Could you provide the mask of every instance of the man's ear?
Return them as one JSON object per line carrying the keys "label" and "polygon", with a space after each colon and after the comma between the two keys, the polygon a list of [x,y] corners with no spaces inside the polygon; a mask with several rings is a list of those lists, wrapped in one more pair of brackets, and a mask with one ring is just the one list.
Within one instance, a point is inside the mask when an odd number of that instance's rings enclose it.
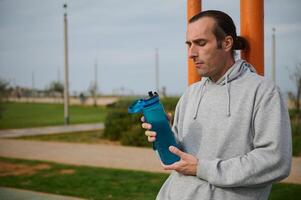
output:
{"label": "man's ear", "polygon": [[233,38],[231,36],[227,36],[224,38],[223,45],[223,49],[226,51],[231,51],[232,47],[234,43]]}

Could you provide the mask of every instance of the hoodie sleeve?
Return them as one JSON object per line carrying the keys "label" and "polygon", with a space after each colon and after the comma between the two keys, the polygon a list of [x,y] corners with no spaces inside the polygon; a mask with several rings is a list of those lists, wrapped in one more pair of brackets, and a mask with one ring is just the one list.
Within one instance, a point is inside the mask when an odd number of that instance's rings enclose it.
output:
{"label": "hoodie sleeve", "polygon": [[268,184],[278,181],[288,176],[291,168],[291,132],[289,116],[285,105],[278,88],[275,87],[269,91],[262,91],[262,96],[255,105],[253,115],[252,126],[254,135],[253,142],[253,150],[246,154],[226,160],[217,159],[211,160],[199,159],[197,171],[197,176],[201,179],[205,180],[214,185],[221,187],[233,187],[254,186]]}

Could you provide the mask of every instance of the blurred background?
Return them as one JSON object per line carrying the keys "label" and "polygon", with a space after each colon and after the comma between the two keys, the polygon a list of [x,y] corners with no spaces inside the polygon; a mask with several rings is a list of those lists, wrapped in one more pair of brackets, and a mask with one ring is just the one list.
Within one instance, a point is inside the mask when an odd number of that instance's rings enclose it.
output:
{"label": "blurred background", "polygon": [[[130,1],[111,0],[103,1],[92,0],[86,1],[71,1],[67,1],[69,53],[69,72],[70,94],[75,96],[81,93],[89,93],[95,81],[95,72],[97,76],[97,93],[106,95],[119,94],[123,95],[144,94],[149,90],[156,90],[156,51],[158,55],[159,75],[159,89],[165,88],[166,93],[170,95],[181,95],[187,86],[187,57],[185,41],[186,27],[186,2],[181,0],[149,1],[134,0]],[[48,89],[53,81],[64,82],[64,64],[63,5],[66,1],[58,0],[49,1],[31,0],[24,1],[16,0],[0,0],[0,79],[9,83],[11,87],[17,87],[39,90]],[[271,79],[272,41],[273,28],[275,28],[276,50],[276,81],[285,95],[290,91],[295,91],[295,85],[290,78],[290,74],[301,61],[301,56],[298,45],[301,38],[301,14],[299,10],[301,2],[297,0],[264,0],[265,44],[265,76]],[[230,0],[224,1],[214,0],[202,1],[203,9],[218,9],[226,12],[233,17],[238,33],[240,29],[239,12],[239,0]]]}
{"label": "blurred background", "polygon": [[[53,200],[64,199],[71,200],[80,199],[155,199],[157,193],[168,176],[168,172],[162,170],[160,163],[145,137],[140,122],[141,115],[130,115],[127,111],[128,106],[136,99],[146,95],[149,90],[158,91],[166,111],[174,113],[175,107],[180,96],[188,86],[186,40],[186,0],[133,0],[129,1],[117,0],[0,0],[0,199],[49,199]],[[269,200],[297,200],[301,195],[301,54],[299,49],[301,38],[301,0],[264,0],[264,61],[265,77],[276,82],[280,88],[287,103],[291,120],[293,149],[293,162],[291,175],[280,183],[273,185],[272,192]],[[235,22],[239,35],[240,29],[240,0],[202,0],[202,10],[212,9],[221,10],[229,14]],[[69,95],[64,94],[65,82],[65,44],[68,40],[68,84]],[[272,72],[272,64],[275,63],[275,78]],[[67,39],[64,35],[67,29]]]}

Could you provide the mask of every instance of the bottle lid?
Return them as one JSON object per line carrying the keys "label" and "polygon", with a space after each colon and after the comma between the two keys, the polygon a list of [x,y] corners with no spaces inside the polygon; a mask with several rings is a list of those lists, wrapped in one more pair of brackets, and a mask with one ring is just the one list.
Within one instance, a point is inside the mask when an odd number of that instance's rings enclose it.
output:
{"label": "bottle lid", "polygon": [[154,94],[156,95],[149,95],[149,98],[145,99],[139,99],[134,102],[128,109],[128,112],[131,113],[135,113],[142,112],[145,107],[148,107],[157,103],[158,101],[159,103],[159,97],[157,93]]}

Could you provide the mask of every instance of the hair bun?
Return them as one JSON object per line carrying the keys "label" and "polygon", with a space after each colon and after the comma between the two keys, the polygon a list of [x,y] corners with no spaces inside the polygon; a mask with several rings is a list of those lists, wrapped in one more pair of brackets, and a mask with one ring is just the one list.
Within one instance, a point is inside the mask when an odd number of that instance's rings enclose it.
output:
{"label": "hair bun", "polygon": [[248,43],[246,39],[240,36],[237,36],[235,40],[234,39],[234,44],[233,46],[235,50],[246,50],[248,47]]}

